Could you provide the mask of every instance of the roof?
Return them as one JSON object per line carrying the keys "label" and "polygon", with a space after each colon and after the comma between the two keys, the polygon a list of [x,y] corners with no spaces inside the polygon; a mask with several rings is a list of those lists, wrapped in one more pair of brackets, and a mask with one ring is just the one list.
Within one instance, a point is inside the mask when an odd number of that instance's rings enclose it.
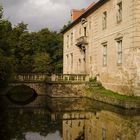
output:
{"label": "roof", "polygon": [[82,16],[80,16],[65,28],[62,32],[63,34],[69,30],[74,26],[80,22],[81,22],[81,19],[84,18],[88,17],[89,15],[95,11],[104,4],[108,1],[110,0],[100,0],[96,3],[93,3],[87,8],[83,14],[80,15]]}

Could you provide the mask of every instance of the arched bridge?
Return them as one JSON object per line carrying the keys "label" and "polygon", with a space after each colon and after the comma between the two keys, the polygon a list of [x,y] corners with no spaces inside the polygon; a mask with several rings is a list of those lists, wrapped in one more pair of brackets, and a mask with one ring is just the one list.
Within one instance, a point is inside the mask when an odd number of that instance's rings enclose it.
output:
{"label": "arched bridge", "polygon": [[88,82],[88,76],[82,74],[76,75],[55,75],[49,76],[45,74],[19,74],[21,75],[16,75],[14,79],[10,84],[10,86],[15,86],[24,85],[28,86],[33,89],[38,93],[36,94],[42,95],[46,94],[53,97],[68,97],[70,96],[75,97],[83,96],[83,84],[84,86],[87,80]]}

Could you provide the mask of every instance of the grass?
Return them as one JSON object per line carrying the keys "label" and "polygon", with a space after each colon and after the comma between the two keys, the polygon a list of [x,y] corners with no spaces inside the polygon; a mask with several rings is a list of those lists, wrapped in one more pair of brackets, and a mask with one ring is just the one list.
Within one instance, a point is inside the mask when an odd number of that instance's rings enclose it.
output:
{"label": "grass", "polygon": [[107,96],[119,99],[120,100],[135,101],[140,101],[140,97],[136,96],[132,96],[120,95],[119,93],[111,91],[112,90],[108,90],[102,87],[93,87],[89,89],[92,95],[93,94],[100,94],[104,96]]}

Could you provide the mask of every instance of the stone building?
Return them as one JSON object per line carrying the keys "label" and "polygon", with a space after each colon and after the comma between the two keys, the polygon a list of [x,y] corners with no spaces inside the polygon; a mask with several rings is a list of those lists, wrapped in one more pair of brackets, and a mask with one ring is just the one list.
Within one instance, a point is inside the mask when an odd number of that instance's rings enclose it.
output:
{"label": "stone building", "polygon": [[71,11],[72,23],[63,30],[64,38],[64,55],[63,74],[85,74],[93,78],[96,77],[103,85],[105,87],[114,91],[116,91],[122,94],[140,96],[140,0],[100,0],[96,3],[92,3],[88,8],[80,10],[79,11],[75,9]]}

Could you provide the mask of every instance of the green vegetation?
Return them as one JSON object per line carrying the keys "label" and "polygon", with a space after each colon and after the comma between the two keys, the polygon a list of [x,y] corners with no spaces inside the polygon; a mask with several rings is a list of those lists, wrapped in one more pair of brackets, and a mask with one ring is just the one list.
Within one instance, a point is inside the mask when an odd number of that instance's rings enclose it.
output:
{"label": "green vegetation", "polygon": [[54,31],[51,31],[47,28],[41,29],[40,31],[36,32],[29,32],[26,24],[22,22],[12,27],[11,22],[6,19],[3,18],[3,9],[1,5],[0,8],[0,88],[1,88],[7,85],[11,78],[15,73],[45,73],[50,75],[54,73],[57,74],[61,74],[62,72],[62,59],[63,50],[62,45],[63,47],[62,40],[62,34]]}
{"label": "green vegetation", "polygon": [[[99,84],[98,86],[89,86],[91,87],[87,90],[90,92],[91,96],[95,94],[99,94],[103,96],[107,96],[115,98],[121,100],[125,100],[129,101],[140,100],[140,97],[132,96],[120,95],[119,93],[111,91],[112,90],[108,90],[103,87]],[[93,84],[95,84],[94,82]]]}

